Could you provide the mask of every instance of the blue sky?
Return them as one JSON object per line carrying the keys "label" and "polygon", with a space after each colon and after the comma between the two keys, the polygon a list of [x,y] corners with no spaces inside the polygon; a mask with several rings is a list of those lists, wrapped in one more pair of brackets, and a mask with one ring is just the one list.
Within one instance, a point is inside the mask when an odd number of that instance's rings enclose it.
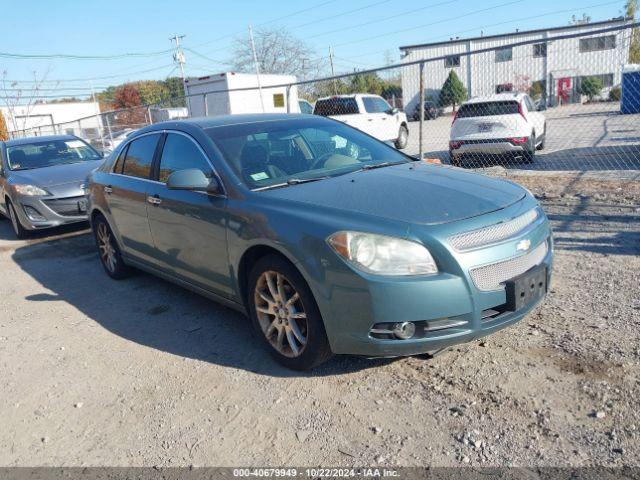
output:
{"label": "blue sky", "polygon": [[20,1],[11,4],[11,14],[3,18],[0,52],[14,54],[114,55],[131,52],[146,54],[140,57],[108,60],[48,59],[18,59],[0,58],[0,72],[5,70],[7,79],[30,81],[36,71],[39,78],[46,74],[50,94],[79,94],[92,85],[97,89],[131,80],[147,78],[160,79],[176,73],[170,52],[160,53],[173,47],[168,39],[173,33],[185,34],[184,45],[212,61],[186,50],[187,74],[197,76],[229,70],[224,63],[231,59],[230,45],[235,37],[245,33],[250,22],[256,27],[282,26],[314,48],[318,57],[326,58],[329,46],[333,46],[338,71],[345,72],[383,64],[390,53],[396,61],[399,56],[398,46],[447,39],[452,36],[463,37],[506,32],[567,24],[572,15],[589,14],[594,22],[621,15],[625,0],[450,0],[309,0],[287,1],[250,0],[220,1],[190,0],[181,2],[157,0],[57,1]]}

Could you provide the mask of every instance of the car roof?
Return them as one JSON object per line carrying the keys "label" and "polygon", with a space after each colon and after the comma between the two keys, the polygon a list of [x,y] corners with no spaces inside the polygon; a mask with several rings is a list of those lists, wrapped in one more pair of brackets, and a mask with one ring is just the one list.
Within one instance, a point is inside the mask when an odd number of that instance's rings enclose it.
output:
{"label": "car roof", "polygon": [[286,121],[307,119],[326,120],[322,117],[316,115],[295,113],[289,114],[281,114],[275,113],[273,114],[242,114],[224,115],[212,117],[198,117],[160,122],[140,130],[139,132],[145,131],[145,132],[167,128],[174,128],[181,125],[190,125],[199,127],[202,129],[206,129],[225,126],[247,124],[272,122],[277,121]]}
{"label": "car roof", "polygon": [[503,93],[490,95],[474,97],[463,103],[478,103],[485,102],[508,101],[519,101],[526,95],[521,92],[507,92]]}
{"label": "car roof", "polygon": [[379,95],[366,93],[357,93],[353,94],[343,94],[335,95],[319,98],[317,101],[329,100],[339,98],[347,98],[368,97],[380,97]]}
{"label": "car roof", "polygon": [[23,145],[42,142],[48,141],[63,140],[77,140],[78,137],[71,135],[49,135],[47,136],[39,136],[27,137],[9,140],[5,141],[5,145],[8,147],[12,146]]}

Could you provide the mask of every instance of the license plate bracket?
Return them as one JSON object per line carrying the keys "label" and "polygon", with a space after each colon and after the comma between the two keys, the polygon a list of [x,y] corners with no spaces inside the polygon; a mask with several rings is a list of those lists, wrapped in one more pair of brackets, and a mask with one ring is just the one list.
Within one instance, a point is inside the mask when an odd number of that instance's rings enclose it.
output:
{"label": "license plate bracket", "polygon": [[545,265],[541,265],[528,271],[521,275],[505,282],[507,299],[506,306],[509,311],[517,311],[536,301],[544,296],[547,290],[547,269]]}

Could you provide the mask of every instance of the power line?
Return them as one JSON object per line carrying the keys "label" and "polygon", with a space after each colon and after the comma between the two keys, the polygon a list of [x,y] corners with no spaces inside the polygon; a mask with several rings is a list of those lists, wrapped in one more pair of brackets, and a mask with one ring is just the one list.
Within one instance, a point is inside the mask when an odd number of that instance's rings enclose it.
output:
{"label": "power line", "polygon": [[[349,25],[349,28],[352,29],[377,23],[383,22],[392,19],[422,11],[440,6],[457,2],[459,0],[449,0],[443,2],[430,5],[416,9],[410,10],[397,14],[369,21],[354,25]],[[339,29],[337,29],[324,32],[307,37],[307,39],[311,39],[335,33],[344,31],[344,27]]]}
{"label": "power line", "polygon": [[53,83],[76,82],[86,82],[94,80],[105,80],[152,72],[174,66],[173,62],[172,64],[167,64],[149,69],[131,72],[109,75],[96,77],[76,78],[66,79],[44,80],[40,82],[32,80],[11,80],[7,79],[6,82],[10,84],[22,84],[45,83]]}
{"label": "power line", "polygon": [[126,53],[110,55],[81,55],[57,53],[53,54],[23,54],[4,52],[0,52],[0,58],[19,59],[25,59],[29,60],[38,59],[56,59],[79,60],[110,60],[135,57],[134,58],[164,55],[173,51],[169,49],[160,51],[141,53],[142,52],[134,53]]}
{"label": "power line", "polygon": [[363,38],[356,40],[334,45],[334,47],[349,45],[383,37],[394,35],[438,24],[457,20],[460,18],[469,16],[503,7],[521,3],[526,0],[513,0],[508,2],[477,10],[453,17],[448,18],[426,24],[398,30],[391,32]]}
{"label": "power line", "polygon": [[[452,35],[462,34],[485,29],[515,22],[524,21],[532,19],[541,18],[548,16],[587,10],[599,7],[608,6],[619,3],[617,0],[608,2],[575,8],[559,10],[554,11],[532,16],[521,17],[516,19],[512,19],[505,21],[479,26],[464,30],[451,33],[447,35],[442,35],[426,38],[423,42],[431,41],[449,37]],[[360,58],[379,54],[383,51],[378,51],[355,55],[346,60],[351,60],[351,58]]]}

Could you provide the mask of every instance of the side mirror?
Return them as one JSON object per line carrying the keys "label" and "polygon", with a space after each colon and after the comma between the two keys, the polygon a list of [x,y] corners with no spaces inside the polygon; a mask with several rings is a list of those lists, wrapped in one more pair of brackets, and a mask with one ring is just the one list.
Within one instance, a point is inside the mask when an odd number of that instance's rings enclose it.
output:
{"label": "side mirror", "polygon": [[546,109],[546,105],[541,103],[537,105],[537,111],[545,111]]}
{"label": "side mirror", "polygon": [[395,107],[394,107],[386,111],[389,115],[394,115],[398,113],[399,111],[399,109]]}
{"label": "side mirror", "polygon": [[200,169],[186,169],[173,172],[167,179],[167,188],[174,190],[202,191],[210,193],[220,193],[221,187],[216,177],[209,178]]}

